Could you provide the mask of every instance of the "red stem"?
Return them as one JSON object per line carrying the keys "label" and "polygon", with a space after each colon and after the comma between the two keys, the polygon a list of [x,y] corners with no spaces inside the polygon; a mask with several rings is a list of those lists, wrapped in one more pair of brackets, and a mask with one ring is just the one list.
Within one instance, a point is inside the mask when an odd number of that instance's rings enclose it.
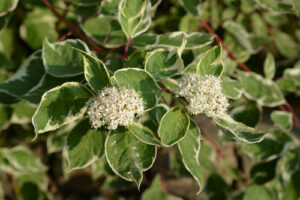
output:
{"label": "red stem", "polygon": [[202,135],[211,145],[215,150],[218,156],[223,157],[223,153],[222,151],[218,145],[213,139],[208,136],[209,135],[205,133],[198,123],[196,123],[200,130]]}
{"label": "red stem", "polygon": [[[227,52],[229,57],[234,60],[237,60],[236,57],[227,46],[223,41],[214,31],[209,25],[207,20],[203,20],[202,23],[202,24],[206,30],[210,33],[215,35],[215,38],[214,38],[217,42],[221,44],[221,45]],[[245,71],[249,72],[251,71],[249,67],[247,66],[242,62],[237,61],[240,67]]]}
{"label": "red stem", "polygon": [[[76,24],[78,26],[83,23],[90,18],[99,14],[99,12],[96,12],[84,18]],[[70,31],[69,32],[63,35],[58,41],[60,42],[64,40],[68,37],[70,37],[73,33],[74,32]]]}
{"label": "red stem", "polygon": [[53,5],[47,0],[42,0],[42,1],[54,14],[70,28],[72,32],[76,34],[90,45],[93,49],[99,53],[102,53],[102,49],[100,48],[93,42],[87,37],[75,26],[64,17],[56,11]]}
{"label": "red stem", "polygon": [[162,148],[158,147],[157,148],[158,151],[157,156],[157,161],[159,170],[160,178],[162,183],[162,187],[163,191],[164,191],[169,194],[169,191],[167,187],[166,182],[165,175],[162,162],[161,157]]}
{"label": "red stem", "polygon": [[127,58],[127,56],[130,44],[132,40],[129,38],[129,40],[128,38],[125,46],[125,50],[124,55],[123,57],[125,61]]}

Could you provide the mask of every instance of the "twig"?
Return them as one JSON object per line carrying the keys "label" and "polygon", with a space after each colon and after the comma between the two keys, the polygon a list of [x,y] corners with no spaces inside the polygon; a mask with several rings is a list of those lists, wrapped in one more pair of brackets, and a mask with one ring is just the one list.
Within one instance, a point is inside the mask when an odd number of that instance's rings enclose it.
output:
{"label": "twig", "polygon": [[103,61],[105,62],[109,60],[122,59],[123,59],[123,55],[117,55],[119,56],[109,57],[104,59]]}
{"label": "twig", "polygon": [[65,17],[58,13],[51,3],[47,0],[42,0],[42,1],[54,14],[70,28],[72,32],[76,34],[90,45],[93,49],[99,53],[103,53],[101,48],[100,48],[93,42],[87,37],[75,26],[65,18]]}
{"label": "twig", "polygon": [[129,37],[129,40],[128,38],[125,46],[125,49],[123,59],[126,60],[127,58],[127,56],[130,44],[132,41]]}
{"label": "twig", "polygon": [[[100,12],[96,12],[86,17],[79,21],[76,25],[78,26],[86,21],[92,17],[98,15],[99,13]],[[64,40],[68,37],[70,37],[73,33],[73,31],[69,31],[69,32],[63,35],[58,41],[60,42]]]}
{"label": "twig", "polygon": [[223,41],[214,31],[209,25],[207,20],[204,20],[201,22],[205,29],[210,33],[215,35],[215,38],[214,39],[219,43],[220,43],[223,48],[227,51],[228,55],[231,59],[236,60],[241,68],[245,71],[249,72],[251,71],[249,67],[247,66],[242,62],[237,61],[237,58],[236,57],[227,46]]}
{"label": "twig", "polygon": [[169,191],[166,184],[165,173],[164,174],[163,164],[161,159],[161,155],[162,149],[159,147],[157,147],[158,152],[157,155],[157,162],[159,171],[160,177],[162,183],[162,187],[163,191],[164,191],[169,194]]}
{"label": "twig", "polygon": [[161,95],[161,97],[165,104],[170,108],[171,106],[170,105],[167,101],[164,96]]}
{"label": "twig", "polygon": [[179,96],[171,90],[165,87],[162,83],[163,82],[158,81],[158,83],[160,87],[163,91],[168,93],[174,96],[176,96],[183,100],[183,101],[188,102],[186,98],[182,96]]}
{"label": "twig", "polygon": [[213,139],[209,137],[207,133],[203,131],[203,130],[198,123],[196,123],[200,130],[202,135],[211,145],[215,150],[218,156],[222,157],[224,156],[222,151],[220,147],[218,145]]}

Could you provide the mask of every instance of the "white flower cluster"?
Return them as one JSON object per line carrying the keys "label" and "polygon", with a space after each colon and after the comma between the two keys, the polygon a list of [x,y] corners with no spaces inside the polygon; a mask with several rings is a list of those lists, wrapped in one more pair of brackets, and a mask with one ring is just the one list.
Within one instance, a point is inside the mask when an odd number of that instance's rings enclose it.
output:
{"label": "white flower cluster", "polygon": [[202,113],[209,117],[215,117],[225,113],[229,105],[228,101],[225,95],[223,94],[220,79],[214,76],[210,75],[201,76],[198,74],[190,74],[183,77],[183,81],[180,83],[180,87],[179,94],[180,95],[186,98],[189,104],[188,109],[192,114],[196,115]]}
{"label": "white flower cluster", "polygon": [[128,125],[132,123],[136,114],[138,115],[144,112],[144,103],[136,91],[132,89],[111,87],[109,87],[102,90],[91,102],[87,112],[89,116],[90,120],[91,126],[96,129],[102,126],[106,125],[108,129],[114,130],[120,125],[124,126]]}

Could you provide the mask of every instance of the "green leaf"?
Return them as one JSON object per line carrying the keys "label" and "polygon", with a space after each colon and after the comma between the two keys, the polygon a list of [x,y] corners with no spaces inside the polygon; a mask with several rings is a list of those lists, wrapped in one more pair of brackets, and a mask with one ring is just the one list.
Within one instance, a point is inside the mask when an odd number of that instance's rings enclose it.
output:
{"label": "green leaf", "polygon": [[240,24],[230,20],[227,20],[223,25],[226,30],[233,35],[241,46],[252,54],[254,54],[258,52],[268,41],[268,37],[262,36],[258,36],[251,34],[253,33],[248,33],[246,29]]}
{"label": "green leaf", "polygon": [[262,109],[254,102],[250,102],[241,105],[234,108],[230,111],[230,115],[233,119],[246,125],[251,127],[255,127],[259,122],[261,119],[261,115]]}
{"label": "green leaf", "polygon": [[253,181],[258,184],[263,184],[271,180],[275,177],[275,172],[276,166],[278,159],[273,159],[273,160],[261,162],[256,164],[251,168],[250,172],[250,176]]}
{"label": "green leaf", "polygon": [[48,200],[47,194],[38,187],[38,185],[30,181],[26,182],[25,182],[21,184],[20,185],[19,195],[21,199],[22,200]]}
{"label": "green leaf", "polygon": [[89,51],[89,50],[85,43],[78,39],[74,40],[70,39],[64,41],[51,44],[47,39],[45,39],[43,45],[42,55],[45,68],[46,72],[51,75],[57,77],[69,77],[78,75],[83,73],[83,59],[80,53],[73,48],[76,48],[85,51]]}
{"label": "green leaf", "polygon": [[85,78],[81,75],[75,77],[65,78],[60,78],[54,77],[45,73],[40,80],[39,83],[29,90],[27,93],[20,97],[22,99],[34,104],[39,104],[41,100],[43,94],[54,87],[62,85],[63,83],[70,82],[82,82],[84,79]]}
{"label": "green leaf", "polygon": [[135,48],[145,48],[150,47],[156,44],[158,40],[159,36],[155,34],[151,34],[150,32],[150,34],[146,33],[147,34],[143,34],[138,36],[133,39],[133,44]]}
{"label": "green leaf", "polygon": [[155,200],[153,199],[160,200],[181,200],[181,198],[171,195],[170,195],[164,191],[163,192],[161,180],[159,175],[156,175],[152,182],[151,187],[144,191],[142,195],[141,200]]}
{"label": "green leaf", "polygon": [[300,169],[298,169],[292,176],[284,193],[283,198],[285,200],[298,200],[300,197],[299,184],[300,186]]}
{"label": "green leaf", "polygon": [[0,3],[0,17],[6,15],[7,13],[12,11],[16,9],[14,8],[16,8],[19,1],[20,0],[2,0]]}
{"label": "green leaf", "polygon": [[7,106],[1,105],[0,106],[0,132],[1,134],[1,130],[2,130],[8,127],[10,119],[11,119],[12,113],[12,108]]}
{"label": "green leaf", "polygon": [[264,160],[270,157],[271,156],[279,154],[282,150],[283,146],[279,141],[269,138],[265,138],[265,139],[258,143],[250,144],[245,144],[241,146],[241,150],[246,154],[252,158],[256,160]]}
{"label": "green leaf", "polygon": [[280,88],[284,91],[290,92],[294,92],[297,96],[300,96],[300,68],[295,67],[293,68],[289,68],[284,71],[284,73],[283,78],[277,81],[278,84]]}
{"label": "green leaf", "polygon": [[284,130],[291,130],[293,127],[293,114],[289,112],[285,111],[273,111],[271,114],[271,118],[274,123],[274,124],[278,126]]}
{"label": "green leaf", "polygon": [[8,24],[11,16],[11,14],[7,14],[3,16],[0,16],[0,33],[2,33],[2,30],[6,27],[7,27]]}
{"label": "green leaf", "polygon": [[105,65],[102,61],[87,54],[83,52],[81,52],[83,56],[84,66],[84,72],[85,78],[88,83],[93,90],[93,91],[97,93],[106,87],[110,86],[111,84],[111,82],[109,74]]}
{"label": "green leaf", "polygon": [[169,77],[174,75],[182,71],[183,71],[184,67],[183,61],[177,52],[170,52],[166,50],[162,49],[158,49],[149,53],[146,58],[145,65],[145,70],[151,73],[155,79],[159,79],[165,77]]}
{"label": "green leaf", "polygon": [[63,125],[71,122],[81,117],[85,112],[87,108],[87,103],[90,97],[92,96],[90,91],[86,87],[79,83],[73,82],[69,82],[54,88],[45,93],[42,98],[41,102],[35,113],[33,117],[33,124],[37,135],[38,134],[57,129]]}
{"label": "green leaf", "polygon": [[202,2],[202,0],[181,0],[181,2],[186,11],[196,16],[198,16],[198,9],[199,9]]}
{"label": "green leaf", "polygon": [[145,103],[146,110],[147,109],[149,109],[155,106],[160,96],[160,89],[158,85],[152,76],[147,72],[143,70],[139,69],[132,68],[130,69],[122,69],[115,72],[114,77],[116,80],[119,86],[128,88],[132,88],[136,90],[135,91],[139,92]]}
{"label": "green leaf", "polygon": [[197,66],[196,73],[198,73],[203,76],[206,75],[213,75],[219,77],[221,76],[223,71],[222,56],[222,48],[220,45],[214,47],[205,53],[205,55],[198,61]]}
{"label": "green leaf", "polygon": [[26,124],[30,123],[33,115],[35,111],[36,107],[31,104],[24,101],[21,101],[13,105],[12,106],[13,110],[13,114],[11,119],[11,123],[16,124]]}
{"label": "green leaf", "polygon": [[67,133],[71,130],[66,129],[65,127],[61,127],[61,128],[54,131],[50,133],[48,137],[47,138],[47,150],[48,154],[54,153],[62,151],[65,146],[66,141],[67,137]]}
{"label": "green leaf", "polygon": [[162,117],[158,130],[158,134],[161,139],[163,145],[166,146],[171,146],[175,144],[184,138],[188,131],[189,130],[190,122],[188,115],[184,112],[182,111],[180,107],[175,107],[171,109]]}
{"label": "green leaf", "polygon": [[208,177],[206,185],[206,189],[205,191],[208,197],[208,199],[217,199],[215,200],[222,199],[226,199],[228,194],[230,190],[230,187],[222,177],[222,176],[213,173]]}
{"label": "green leaf", "polygon": [[[260,143],[250,144],[243,144],[240,149],[250,157],[256,160],[262,160],[260,161],[266,160],[270,157],[278,156],[281,154],[283,154],[285,145],[292,142],[292,138],[291,137],[287,135],[287,133],[280,130],[273,130],[267,133],[265,137]],[[283,173],[285,170],[290,168],[292,167],[287,167],[282,164],[282,166],[279,171]],[[294,153],[291,149],[288,154],[291,154],[291,156],[285,156],[291,158],[295,158]],[[284,159],[281,159],[282,163],[285,163]],[[294,164],[294,161],[290,162]],[[287,177],[286,174],[285,177]]]}
{"label": "green leaf", "polygon": [[263,186],[255,185],[251,185],[246,189],[243,200],[254,200],[252,199],[259,200],[272,200],[274,199],[271,193],[268,189]]}
{"label": "green leaf", "polygon": [[198,32],[187,34],[183,32],[170,32],[172,33],[167,33],[158,35],[154,34],[143,34],[133,39],[133,41],[134,47],[139,48],[161,47],[164,48],[179,48],[181,47],[183,42],[185,41],[186,42],[185,47],[185,49],[192,49],[201,48],[206,46],[210,44],[214,41],[214,36],[215,35],[206,33]]}
{"label": "green leaf", "polygon": [[118,7],[120,2],[120,0],[111,0],[109,1],[101,1],[101,13],[108,14],[114,14],[118,11]]}
{"label": "green leaf", "polygon": [[38,7],[33,10],[26,15],[24,20],[20,27],[20,35],[23,40],[33,49],[38,49],[43,46],[42,45],[45,38],[47,38],[51,42],[57,41],[58,37],[58,34],[55,28],[55,24],[57,20],[57,19],[48,8],[42,8]]}
{"label": "green leaf", "polygon": [[215,35],[201,32],[193,32],[185,36],[186,42],[185,50],[186,49],[191,49],[202,48],[212,43],[213,43]]}
{"label": "green leaf", "polygon": [[146,31],[149,27],[151,23],[151,18],[150,14],[151,4],[149,0],[122,0],[120,3],[118,15],[118,19],[121,25],[123,31],[127,37],[128,38],[133,38],[137,36]]}
{"label": "green leaf", "polygon": [[133,123],[132,125],[129,125],[128,130],[137,138],[143,142],[147,144],[152,145],[161,146],[161,144],[159,140],[156,137],[152,131],[148,128],[142,125],[137,123]]}
{"label": "green leaf", "polygon": [[[92,17],[88,19],[83,23],[82,27],[84,32],[92,39],[97,43],[107,48],[114,48],[126,43],[126,37],[124,34],[118,21],[115,17],[104,15],[97,15],[99,16]],[[104,5],[106,3],[102,1]],[[103,9],[103,7],[100,8]]]}
{"label": "green leaf", "polygon": [[[1,148],[0,150],[0,169],[3,171],[11,173],[18,176],[23,175],[30,172],[45,172],[46,168],[38,158],[24,146],[16,146],[12,148]],[[2,161],[3,157],[5,159],[7,163],[10,168],[6,167],[8,166],[3,165]],[[10,170],[13,169],[12,171]]]}
{"label": "green leaf", "polygon": [[99,4],[100,0],[67,0],[70,2],[75,4],[79,6],[93,6],[93,5],[95,6]]}
{"label": "green leaf", "polygon": [[148,145],[139,141],[129,130],[124,127],[120,127],[114,131],[110,131],[105,143],[105,151],[107,160],[110,166],[114,172],[122,178],[129,181],[134,181],[139,189],[143,176],[142,172],[147,170],[153,165],[156,155],[156,146]]}
{"label": "green leaf", "polygon": [[201,137],[200,130],[196,124],[193,120],[190,120],[190,126],[188,131],[186,135],[182,140],[178,142],[178,146],[182,157],[183,162],[187,170],[193,175],[194,179],[198,182],[199,186],[199,193],[203,190],[204,186],[204,179],[203,174],[202,167],[200,163],[199,158],[201,146]]}
{"label": "green leaf", "polygon": [[278,162],[276,171],[278,175],[278,177],[282,180],[285,185],[290,181],[293,174],[294,173],[299,169],[300,165],[300,153],[299,148],[298,146],[294,146],[294,147],[286,149],[283,156],[282,157]]}
{"label": "green leaf", "polygon": [[282,104],[286,102],[283,95],[280,89],[277,84],[270,80],[266,79],[264,79],[261,75],[251,72],[245,72],[239,71],[239,78],[243,88],[244,88],[244,93],[246,97],[257,102],[260,105],[270,107],[274,107]]}
{"label": "green leaf", "polygon": [[294,11],[292,5],[288,2],[283,1],[265,0],[255,0],[259,5],[260,6],[264,8],[274,12],[274,11],[278,13],[285,14],[289,13],[290,14],[294,14]]}
{"label": "green leaf", "polygon": [[0,102],[2,103],[9,104],[16,103],[17,99],[21,99],[29,102],[35,104],[39,103],[42,95],[47,91],[52,88],[62,84],[66,82],[73,81],[81,81],[84,79],[80,76],[69,78],[56,78],[49,75],[45,73],[43,62],[41,55],[41,51],[36,51],[25,61],[14,75],[9,79],[5,81],[0,84],[0,97],[1,95]]}
{"label": "green leaf", "polygon": [[185,36],[185,33],[181,32],[172,32],[170,33],[162,34],[158,36],[158,38],[157,45],[163,47],[176,47],[178,48],[182,45],[184,36]]}
{"label": "green leaf", "polygon": [[160,104],[156,105],[153,109],[151,109],[148,113],[152,122],[158,127],[161,120],[161,119],[165,113],[169,110],[168,106],[167,106],[164,104]]}
{"label": "green leaf", "polygon": [[136,51],[132,53],[127,59],[125,65],[126,68],[144,68],[144,61],[146,60],[146,56],[147,52],[145,51]]}
{"label": "green leaf", "polygon": [[83,168],[88,166],[101,157],[104,153],[104,145],[107,131],[104,129],[98,129],[96,130],[91,128],[88,118],[79,123],[69,134],[67,138],[67,156],[69,164],[69,171],[76,169]]}
{"label": "green leaf", "polygon": [[297,0],[292,0],[292,2],[291,2],[293,5],[293,7],[297,15],[300,16],[300,2]]}
{"label": "green leaf", "polygon": [[276,68],[275,70],[275,61],[273,55],[270,53],[268,53],[266,58],[264,62],[264,72],[266,79],[272,80],[274,77]]}
{"label": "green leaf", "polygon": [[[43,63],[41,57],[41,53],[42,52],[38,51],[34,53],[23,63],[19,69],[11,78],[0,84],[0,91],[1,97],[3,93],[4,93],[13,97],[20,97],[24,95],[26,95],[27,92],[38,84],[45,72],[44,70]],[[0,102],[3,103],[7,103],[0,98]]]}
{"label": "green leaf", "polygon": [[225,114],[215,119],[214,119],[217,125],[227,134],[234,136],[235,139],[242,142],[250,143],[254,143],[259,142],[262,140],[265,133],[256,131],[256,130],[241,123],[235,121],[229,116]]}
{"label": "green leaf", "polygon": [[221,81],[222,86],[222,90],[225,95],[229,98],[234,99],[239,99],[241,96],[243,91],[242,88],[241,84],[236,80],[230,78],[226,76],[222,77],[222,83]]}
{"label": "green leaf", "polygon": [[299,47],[292,37],[291,35],[285,33],[278,30],[276,30],[273,35],[275,44],[276,44],[278,51],[284,56],[291,59],[294,58],[296,58],[299,54]]}

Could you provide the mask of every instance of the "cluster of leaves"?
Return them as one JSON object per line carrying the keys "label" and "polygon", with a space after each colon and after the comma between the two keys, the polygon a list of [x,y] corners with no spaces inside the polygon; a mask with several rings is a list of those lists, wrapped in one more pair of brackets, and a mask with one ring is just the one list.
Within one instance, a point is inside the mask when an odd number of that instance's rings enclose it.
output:
{"label": "cluster of leaves", "polygon": [[[90,167],[95,179],[104,173],[107,177],[107,187],[113,187],[113,182],[122,179],[136,184],[137,188],[148,186],[143,179],[143,173],[151,168],[157,159],[160,171],[169,170],[173,177],[189,176],[197,181],[200,193],[204,188],[205,199],[299,199],[300,161],[299,139],[294,134],[299,121],[294,110],[287,101],[297,99],[300,94],[300,64],[299,60],[300,26],[300,4],[298,0],[179,0],[166,1],[156,0],[67,0],[63,1],[33,0],[1,0],[0,5],[0,156],[0,175],[3,181],[12,174],[17,197],[24,199],[44,199],[51,198],[47,187],[49,176],[45,162],[47,156],[43,155],[37,158],[33,145],[45,145],[49,154],[57,153],[63,157],[62,171],[67,174],[76,169]],[[130,88],[138,92],[145,103],[145,113],[130,125],[109,131],[104,127],[96,130],[91,128],[86,112],[91,98],[105,88],[110,86]],[[223,92],[230,100],[231,105],[228,114],[209,119],[202,116],[193,116],[186,111],[187,101],[178,94],[178,87],[183,75],[190,73],[215,76],[221,79]],[[143,193],[142,199],[179,199],[168,192],[157,175],[153,180],[152,186]],[[234,146],[236,165],[229,162],[219,148]],[[165,149],[169,154],[169,166],[163,166],[159,157]],[[218,140],[222,143],[221,147],[211,138],[213,134],[204,133],[211,128],[218,130]],[[0,199],[5,195],[0,188]],[[59,39],[59,34],[69,32]],[[251,168],[244,169],[247,162]],[[252,73],[244,63],[251,67]],[[225,171],[226,176],[219,175]]]}

